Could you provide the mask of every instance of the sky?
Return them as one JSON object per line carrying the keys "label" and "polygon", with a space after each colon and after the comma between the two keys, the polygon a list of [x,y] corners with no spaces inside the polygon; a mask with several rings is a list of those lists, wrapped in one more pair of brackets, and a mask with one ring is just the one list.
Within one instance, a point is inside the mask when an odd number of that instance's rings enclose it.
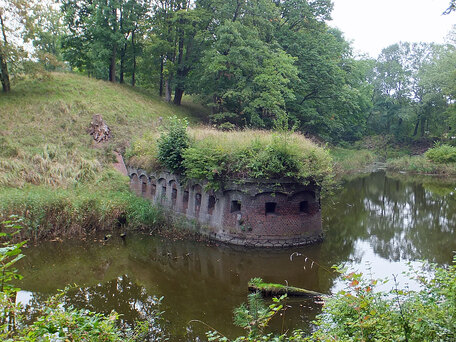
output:
{"label": "sky", "polygon": [[441,15],[449,5],[450,0],[333,0],[334,8],[332,15],[333,20],[329,22],[329,25],[340,29],[347,40],[351,41],[356,53],[362,53],[367,54],[371,57],[376,58],[382,49],[399,41],[416,42],[431,42],[442,43],[456,21],[456,12],[446,15]]}

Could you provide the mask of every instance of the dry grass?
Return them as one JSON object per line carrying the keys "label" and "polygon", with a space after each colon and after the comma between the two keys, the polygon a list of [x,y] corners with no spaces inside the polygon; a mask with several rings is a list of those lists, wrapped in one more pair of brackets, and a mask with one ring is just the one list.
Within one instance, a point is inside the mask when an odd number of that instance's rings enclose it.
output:
{"label": "dry grass", "polygon": [[[278,136],[278,133],[274,133],[270,131],[262,130],[254,130],[250,129],[230,131],[221,131],[208,127],[200,126],[202,127],[189,128],[189,135],[195,142],[204,141],[229,151],[230,150],[234,151],[244,149],[248,147],[255,141],[261,145],[266,146],[272,143],[274,138]],[[312,142],[299,133],[291,133],[293,134],[280,135],[280,139],[286,139],[286,142],[293,146],[302,150],[308,150],[315,149],[318,147]]]}
{"label": "dry grass", "polygon": [[[307,182],[310,178],[322,183],[328,183],[332,170],[331,160],[328,151],[318,146],[302,135],[297,133],[282,133],[260,130],[219,131],[209,127],[201,126],[187,129],[190,140],[190,147],[183,153],[185,172],[186,177],[206,180],[217,189],[225,179],[242,178],[255,178],[259,179],[291,177],[300,182]],[[135,140],[127,154],[130,164],[150,171],[160,169],[161,166],[157,160],[157,141],[160,135],[160,127]]]}
{"label": "dry grass", "polygon": [[[204,109],[197,105],[177,107],[166,103],[157,97],[131,87],[88,78],[72,74],[54,73],[46,80],[24,79],[14,86],[10,94],[0,94],[0,186],[22,187],[26,184],[43,184],[60,187],[67,187],[77,183],[93,181],[101,169],[112,161],[112,149],[123,151],[131,139],[155,129],[160,117],[165,118],[172,115],[185,116],[191,119],[197,115],[205,115]],[[94,114],[101,114],[112,130],[113,137],[109,144],[94,149],[92,139],[86,132]]]}

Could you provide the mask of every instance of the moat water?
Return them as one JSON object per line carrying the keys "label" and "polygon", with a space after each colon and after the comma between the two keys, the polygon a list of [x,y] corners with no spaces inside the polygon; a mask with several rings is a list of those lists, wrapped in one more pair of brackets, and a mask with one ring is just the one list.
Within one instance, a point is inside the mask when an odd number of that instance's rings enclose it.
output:
{"label": "moat water", "polygon": [[[451,263],[456,247],[456,181],[424,177],[417,178],[407,175],[386,175],[383,171],[346,180],[332,197],[328,197],[322,202],[325,242],[312,246],[277,250],[269,249],[251,249],[210,244],[196,241],[175,241],[154,236],[129,234],[124,241],[115,235],[106,242],[102,239],[83,241],[48,242],[25,249],[26,258],[21,262],[19,271],[24,277],[18,298],[27,307],[29,315],[49,296],[71,284],[78,284],[64,296],[65,302],[76,307],[107,313],[114,310],[121,314],[121,320],[125,324],[149,317],[156,308],[156,298],[164,296],[159,310],[164,312],[159,328],[164,330],[172,341],[204,340],[204,332],[211,327],[230,337],[238,336],[243,330],[232,325],[232,310],[246,300],[248,279],[260,277],[267,281],[301,287],[327,294],[334,293],[343,286],[341,278],[331,270],[331,266],[343,264],[353,270],[364,272],[375,278],[391,278],[396,275],[401,286],[417,286],[402,273],[409,269],[409,264],[417,266],[420,259],[443,265]],[[272,323],[271,329],[278,332],[296,328],[310,329],[312,321],[321,309],[320,305],[304,299],[287,299],[287,310]],[[394,286],[392,282],[383,286]]]}

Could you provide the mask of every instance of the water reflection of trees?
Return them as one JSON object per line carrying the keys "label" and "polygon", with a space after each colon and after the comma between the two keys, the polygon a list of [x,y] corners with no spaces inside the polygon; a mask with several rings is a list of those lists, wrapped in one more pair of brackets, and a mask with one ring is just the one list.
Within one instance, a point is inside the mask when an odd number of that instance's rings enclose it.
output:
{"label": "water reflection of trees", "polygon": [[[164,296],[164,318],[170,322],[169,332],[179,339],[183,338],[188,321],[195,319],[201,320],[221,331],[235,334],[231,321],[233,308],[246,300],[248,279],[259,276],[267,281],[298,286],[329,294],[336,276],[328,270],[329,266],[350,260],[357,261],[362,260],[363,246],[370,245],[375,253],[381,257],[393,261],[424,258],[441,263],[451,262],[451,251],[456,249],[455,231],[456,221],[456,207],[452,192],[454,187],[392,178],[380,173],[351,180],[333,197],[323,203],[323,216],[326,238],[322,244],[285,250],[253,249],[210,245],[192,241],[172,241],[155,237],[129,235],[125,241],[114,238],[107,241],[73,242],[43,244],[27,250],[20,272],[26,277],[20,287],[33,292],[32,305],[37,305],[48,296],[39,293],[52,293],[70,283],[77,283],[82,287],[69,293],[64,299],[68,304],[106,313],[115,310],[123,315],[122,320],[127,323],[146,316],[153,308],[153,295]],[[304,308],[297,304],[286,314],[285,328],[306,327],[301,316],[311,319],[320,308],[311,306]],[[195,330],[195,334],[203,335],[204,327],[199,331]],[[283,329],[281,321],[277,329]]]}
{"label": "water reflection of trees", "polygon": [[[328,232],[327,233],[327,248],[338,254],[342,262],[350,257],[356,259],[359,252],[354,250],[355,242],[359,240],[368,241],[376,254],[391,261],[425,259],[440,263],[446,263],[451,262],[451,251],[456,250],[456,243],[454,237],[456,222],[456,205],[451,191],[455,187],[450,185],[427,185],[421,181],[416,182],[409,178],[405,180],[391,178],[382,173],[377,173],[370,176],[350,181],[335,200],[335,204],[326,211]],[[440,191],[433,191],[434,187]]]}
{"label": "water reflection of trees", "polygon": [[[93,312],[99,312],[107,315],[113,311],[120,313],[119,324],[124,328],[132,328],[135,321],[142,320],[147,320],[150,324],[150,333],[152,338],[165,334],[163,323],[158,314],[161,310],[160,305],[160,300],[156,297],[148,293],[147,289],[137,284],[127,275],[123,275],[109,281],[91,286],[76,288],[71,288],[60,297],[65,307],[70,307],[78,309],[87,309]],[[37,318],[42,310],[45,302],[49,299],[49,295],[37,292],[34,292],[25,307],[25,317],[30,322]]]}

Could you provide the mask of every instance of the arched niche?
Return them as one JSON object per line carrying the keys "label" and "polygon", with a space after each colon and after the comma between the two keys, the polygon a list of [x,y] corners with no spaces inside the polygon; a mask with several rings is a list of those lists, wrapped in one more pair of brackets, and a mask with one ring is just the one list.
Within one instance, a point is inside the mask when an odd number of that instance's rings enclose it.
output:
{"label": "arched niche", "polygon": [[290,202],[294,207],[296,212],[300,214],[311,214],[313,213],[315,209],[316,197],[316,193],[313,191],[302,191],[300,192],[294,193],[290,198]]}
{"label": "arched niche", "polygon": [[172,206],[175,206],[177,202],[177,192],[178,194],[177,186],[177,182],[174,180],[170,180],[168,184],[171,189],[172,189],[171,196],[171,202]]}
{"label": "arched niche", "polygon": [[198,184],[195,184],[192,188],[194,196],[195,206],[195,216],[198,216],[201,208],[202,196],[202,186]]}
{"label": "arched niche", "polygon": [[263,206],[263,212],[265,216],[272,215],[278,215],[280,211],[283,213],[288,205],[287,199],[287,195],[283,193],[279,192],[273,192],[267,191],[269,192],[265,192],[259,193],[255,195],[255,201]]}
{"label": "arched niche", "polygon": [[150,193],[151,198],[154,198],[156,194],[157,190],[157,185],[156,178],[154,177],[149,177]]}
{"label": "arched niche", "polygon": [[140,194],[141,187],[138,175],[136,173],[132,173],[130,176],[130,189],[136,193],[137,195],[141,195]]}
{"label": "arched niche", "polygon": [[166,198],[167,188],[167,184],[166,179],[162,178],[160,178],[157,182],[157,191],[159,191],[159,195],[161,199],[162,199]]}
{"label": "arched niche", "polygon": [[140,187],[141,195],[144,196],[146,195],[147,191],[148,180],[147,176],[143,175],[142,174],[139,178]]}
{"label": "arched niche", "polygon": [[212,215],[215,209],[216,201],[217,203],[217,198],[212,194],[211,193],[208,197],[207,210],[208,214],[211,215]]}

